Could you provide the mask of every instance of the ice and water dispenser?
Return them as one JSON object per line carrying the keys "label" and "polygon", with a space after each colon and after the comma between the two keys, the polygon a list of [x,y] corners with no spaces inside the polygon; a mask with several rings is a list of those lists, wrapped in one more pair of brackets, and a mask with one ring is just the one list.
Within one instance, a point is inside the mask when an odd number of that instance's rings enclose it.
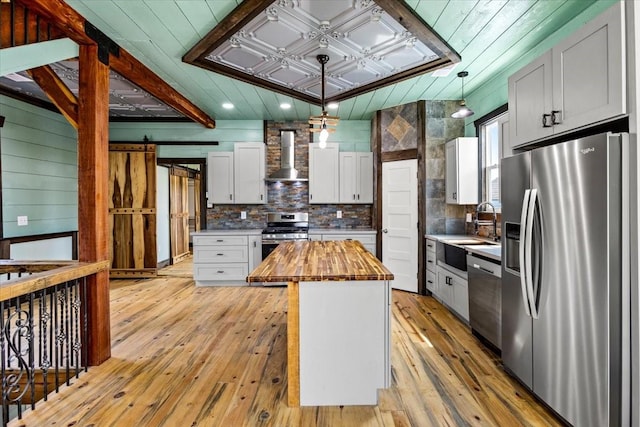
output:
{"label": "ice and water dispenser", "polygon": [[505,231],[503,239],[505,258],[503,261],[505,263],[504,267],[508,270],[515,274],[519,274],[520,272],[519,245],[520,247],[520,223],[515,223],[505,222]]}

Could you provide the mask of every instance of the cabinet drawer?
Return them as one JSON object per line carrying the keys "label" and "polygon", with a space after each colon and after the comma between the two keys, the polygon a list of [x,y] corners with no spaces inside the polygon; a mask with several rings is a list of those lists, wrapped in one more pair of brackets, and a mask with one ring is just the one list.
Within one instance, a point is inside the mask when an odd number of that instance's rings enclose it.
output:
{"label": "cabinet drawer", "polygon": [[328,241],[332,240],[336,241],[349,240],[356,240],[361,242],[364,246],[369,245],[375,245],[376,241],[375,235],[371,234],[323,234],[323,240]]}
{"label": "cabinet drawer", "polygon": [[193,236],[193,242],[194,246],[205,245],[225,246],[244,245],[248,245],[248,240],[247,236],[237,236],[215,235],[210,236]]}
{"label": "cabinet drawer", "polygon": [[435,252],[427,251],[426,256],[426,266],[427,270],[435,273],[436,269],[436,254]]}
{"label": "cabinet drawer", "polygon": [[195,265],[194,263],[194,279],[202,281],[211,280],[221,281],[226,280],[246,280],[248,273],[248,264],[213,264]]}
{"label": "cabinet drawer", "polygon": [[426,247],[427,253],[432,252],[435,254],[436,248],[436,241],[431,239],[427,239],[426,242]]}
{"label": "cabinet drawer", "polygon": [[436,275],[434,271],[427,271],[426,274],[426,288],[430,291],[434,293],[437,285],[436,280],[437,280]]}
{"label": "cabinet drawer", "polygon": [[248,262],[248,245],[242,246],[200,246],[195,248],[193,262],[196,263],[225,263]]}

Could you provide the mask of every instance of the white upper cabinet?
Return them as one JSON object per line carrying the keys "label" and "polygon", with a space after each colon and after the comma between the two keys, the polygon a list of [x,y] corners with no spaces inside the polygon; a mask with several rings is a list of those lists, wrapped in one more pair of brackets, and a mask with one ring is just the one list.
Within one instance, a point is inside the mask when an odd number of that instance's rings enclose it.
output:
{"label": "white upper cabinet", "polygon": [[340,203],[361,204],[369,204],[373,203],[373,153],[369,152],[339,152],[340,178],[339,177],[340,186]]}
{"label": "white upper cabinet", "polygon": [[234,145],[234,182],[235,204],[262,204],[266,203],[265,164],[265,145],[259,142],[257,143],[238,143]]}
{"label": "white upper cabinet", "polygon": [[234,203],[234,153],[230,152],[209,152],[207,157],[208,179],[207,187],[208,197],[208,203],[221,204],[230,204]]}
{"label": "white upper cabinet", "polygon": [[207,159],[208,181],[208,203],[221,204],[266,204],[265,163],[265,149],[263,143],[236,143],[234,147],[234,152],[209,152]]}
{"label": "white upper cabinet", "polygon": [[514,74],[509,79],[510,142],[512,147],[519,147],[531,142],[618,117],[626,114],[626,68],[624,50],[623,2],[618,2],[539,58]]}
{"label": "white upper cabinet", "polygon": [[340,202],[339,185],[339,144],[335,143],[327,143],[326,148],[321,148],[316,144],[310,144],[309,149],[309,204],[327,203],[331,204]]}
{"label": "white upper cabinet", "polygon": [[446,203],[451,204],[458,204],[462,205],[478,203],[478,183],[479,179],[478,170],[478,139],[475,137],[461,137],[446,143],[446,172],[445,177],[446,199]]}
{"label": "white upper cabinet", "polygon": [[549,51],[508,78],[508,97],[510,121],[510,145],[514,147],[533,140],[537,140],[553,134],[550,115],[552,109],[552,76],[551,65],[552,55]]}

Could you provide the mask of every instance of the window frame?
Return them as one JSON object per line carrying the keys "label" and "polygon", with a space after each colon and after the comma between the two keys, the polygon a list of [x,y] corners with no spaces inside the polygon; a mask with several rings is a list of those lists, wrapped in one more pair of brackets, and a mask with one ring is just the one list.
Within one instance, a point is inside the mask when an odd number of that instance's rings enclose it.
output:
{"label": "window frame", "polygon": [[[508,104],[504,104],[496,109],[474,121],[476,132],[479,142],[478,147],[479,177],[481,181],[479,192],[480,200],[487,200],[489,192],[489,187],[488,177],[491,170],[498,169],[498,176],[500,176],[500,162],[498,161],[497,165],[487,166],[487,162],[486,137],[484,132],[485,126],[493,122],[497,122],[499,127],[498,132],[499,137],[498,152],[498,156],[499,160],[503,158],[504,150],[504,141],[509,137],[502,134],[502,124],[508,120]],[[482,212],[490,211],[489,207],[484,206]],[[496,208],[496,212],[501,212],[501,206]]]}

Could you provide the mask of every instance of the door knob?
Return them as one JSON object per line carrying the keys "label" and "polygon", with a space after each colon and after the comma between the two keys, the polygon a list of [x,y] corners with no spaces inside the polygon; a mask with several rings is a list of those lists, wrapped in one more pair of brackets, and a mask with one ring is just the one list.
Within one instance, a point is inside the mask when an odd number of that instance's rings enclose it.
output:
{"label": "door knob", "polygon": [[387,230],[386,228],[381,231],[384,233],[388,233],[388,228]]}

